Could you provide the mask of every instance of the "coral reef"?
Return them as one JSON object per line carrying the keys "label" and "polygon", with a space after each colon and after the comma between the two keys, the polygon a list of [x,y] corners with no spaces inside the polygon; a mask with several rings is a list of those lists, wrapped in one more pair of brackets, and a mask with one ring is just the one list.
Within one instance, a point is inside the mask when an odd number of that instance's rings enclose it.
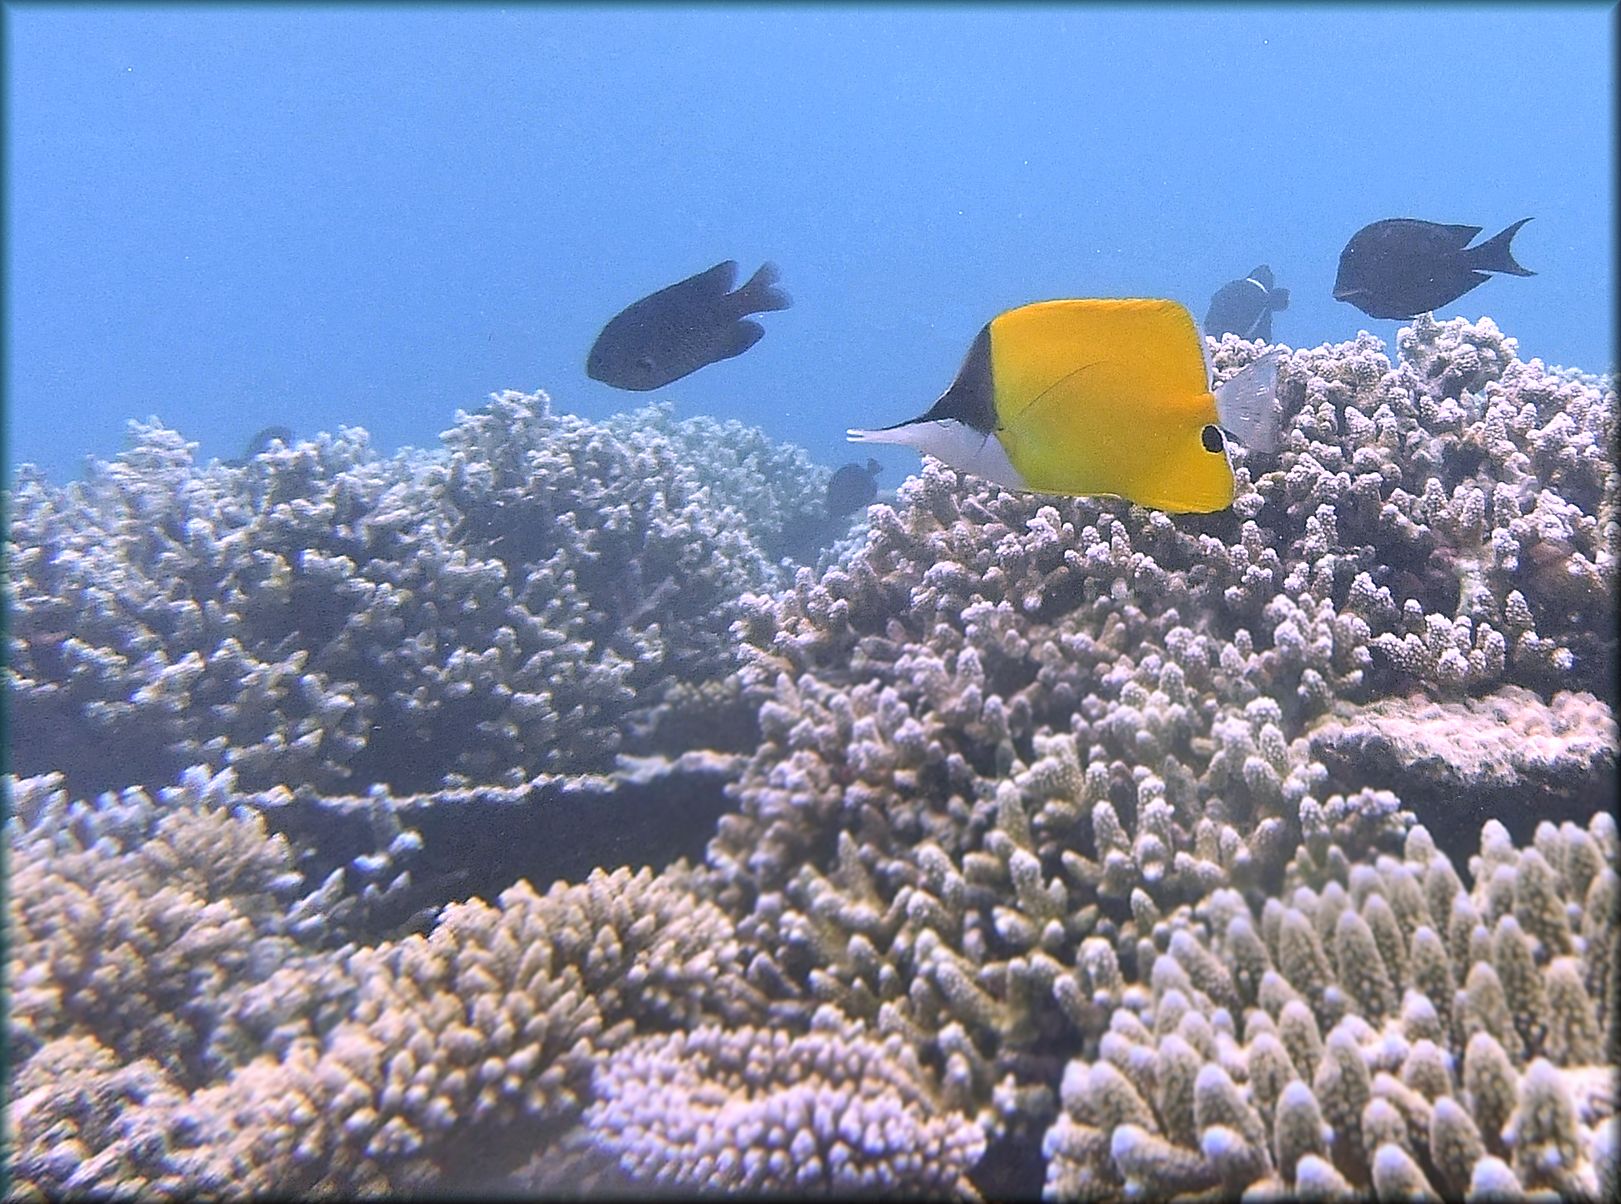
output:
{"label": "coral reef", "polygon": [[[287,920],[319,909],[286,901],[288,846],[231,795],[228,773],[211,780],[195,771],[158,806],[135,790],[118,807],[69,805],[55,778],[14,781],[11,1046],[22,1065],[12,1090],[13,1171],[20,1193],[371,1192],[440,1184],[521,1156],[581,1123],[634,1181],[695,1186],[713,1172],[759,1188],[794,1164],[784,1183],[834,1192],[963,1189],[985,1138],[968,1117],[939,1108],[931,1079],[897,1037],[876,1041],[833,1014],[771,1007],[746,980],[741,947],[724,912],[698,896],[686,870],[601,872],[538,896],[525,882],[504,891],[495,906],[476,900],[443,908],[431,933],[361,948],[317,949],[317,926]],[[756,1114],[728,1108],[713,1149],[678,1155],[682,1136],[635,1119],[667,1074],[703,1099],[726,1087],[758,1094]],[[775,1020],[803,1030],[752,1040]],[[814,1175],[805,1142],[819,1143]]]}
{"label": "coral reef", "polygon": [[[1238,451],[1232,512],[1175,518],[1112,500],[1020,496],[928,463],[820,565],[791,572],[768,553],[820,480],[802,457],[751,432],[653,410],[599,424],[553,414],[543,397],[505,394],[446,433],[444,453],[375,457],[358,431],[201,469],[173,431],[138,426],[132,450],[65,490],[20,473],[7,552],[14,766],[8,819],[12,1195],[465,1192],[613,1195],[727,1190],[1018,1197],[1612,1195],[1617,1181],[1618,839],[1605,808],[1615,768],[1616,402],[1614,383],[1524,362],[1493,324],[1419,319],[1401,333],[1394,365],[1376,339],[1283,353],[1284,439],[1275,456]],[[1218,375],[1235,373],[1263,349],[1229,336],[1213,346]]]}
{"label": "coral reef", "polygon": [[[221,1195],[240,1190],[336,1194],[475,1185],[502,1169],[552,1187],[675,1190],[712,1186],[967,1195],[986,1140],[1008,1126],[1046,1123],[1047,1193],[1055,1198],[1255,1187],[1288,1196],[1321,1184],[1457,1194],[1486,1174],[1498,1185],[1596,1197],[1616,1176],[1613,1062],[1621,1027],[1616,950],[1621,903],[1614,818],[1540,828],[1526,849],[1489,824],[1463,878],[1420,825],[1407,828],[1400,856],[1353,857],[1325,832],[1293,848],[1281,891],[1253,904],[1214,871],[1194,902],[1161,905],[1153,874],[1132,889],[1129,918],[1116,922],[1017,871],[1003,892],[943,888],[945,898],[987,894],[995,932],[964,923],[964,953],[945,946],[947,905],[919,889],[890,910],[915,920],[913,979],[876,910],[842,947],[806,928],[860,919],[854,867],[819,896],[819,917],[785,915],[774,956],[826,958],[809,973],[813,997],[779,998],[780,973],[692,870],[593,872],[583,883],[446,906],[428,935],[322,949],[319,899],[288,900],[287,843],[234,803],[227,780],[194,773],[159,806],[137,794],[93,808],[68,803],[53,779],[14,781],[11,1017],[14,1196],[117,1191]],[[968,963],[973,938],[1015,946],[1032,913],[1049,919],[1036,944],[989,975]],[[1006,1055],[1000,1082],[981,1078],[983,1030],[997,1029]],[[919,1000],[952,1015],[932,1041]],[[890,998],[865,1026],[863,991]],[[1058,1073],[1035,1036],[1074,1059]],[[1066,953],[1064,930],[1090,932]]]}
{"label": "coral reef", "polygon": [[727,626],[740,592],[772,586],[779,570],[762,552],[793,502],[821,494],[826,471],[738,423],[673,419],[666,405],[598,424],[553,412],[544,394],[503,393],[444,433],[444,454],[378,457],[355,429],[261,453],[241,469],[193,464],[191,446],[162,425],[133,423],[131,448],[64,489],[24,469],[11,493],[6,575],[13,768],[23,774],[62,770],[78,791],[167,784],[186,765],[233,768],[244,786],[337,792],[378,782],[404,792],[470,785],[517,786],[537,773],[611,770],[615,752],[684,751],[691,727],[739,728]]}
{"label": "coral reef", "polygon": [[[1054,1055],[1093,1032],[1091,963],[1124,922],[1193,901],[1218,886],[1273,890],[1295,840],[1340,842],[1351,857],[1393,847],[1414,802],[1356,759],[1320,759],[1310,732],[1339,703],[1361,708],[1422,689],[1462,705],[1476,691],[1603,681],[1612,664],[1616,470],[1588,454],[1571,461],[1599,512],[1568,528],[1593,576],[1575,611],[1528,605],[1515,576],[1489,568],[1463,584],[1456,554],[1473,497],[1498,497],[1477,534],[1482,546],[1530,536],[1522,516],[1567,505],[1526,472],[1534,428],[1513,427],[1436,501],[1433,468],[1453,471],[1436,406],[1474,407],[1473,438],[1497,412],[1445,376],[1466,345],[1539,399],[1543,419],[1562,404],[1586,446],[1614,431],[1614,393],[1543,380],[1539,367],[1485,354],[1505,344],[1488,328],[1453,323],[1404,335],[1407,358],[1393,369],[1372,340],[1288,355],[1282,373],[1288,428],[1276,461],[1243,457],[1233,514],[1180,520],[1115,501],[1017,495],[927,462],[893,507],[875,506],[865,546],[819,578],[801,570],[790,590],[744,599],[744,690],[759,701],[761,740],[709,851],[717,896],[747,914],[738,929],[767,953],[779,931],[787,948],[761,963],[782,983],[919,1042],[942,1064],[959,1105],[978,1104],[994,1128],[1027,1126],[1051,1106]],[[1390,641],[1446,629],[1446,651],[1404,662],[1388,654]],[[1450,850],[1480,823],[1439,809],[1423,816]],[[1260,349],[1228,339],[1216,349],[1218,372],[1235,372]],[[1594,718],[1592,756],[1614,760],[1614,720]],[[1588,789],[1571,802],[1586,815],[1606,797]],[[1499,380],[1483,367],[1473,389]]]}
{"label": "coral reef", "polygon": [[1548,702],[1524,687],[1505,685],[1484,696],[1444,702],[1424,695],[1383,699],[1360,706],[1337,705],[1336,713],[1309,729],[1311,752],[1340,776],[1354,771],[1360,778],[1399,788],[1405,802],[1416,809],[1450,817],[1446,830],[1471,833],[1476,821],[1510,814],[1555,820],[1584,818],[1596,799],[1616,797],[1617,725],[1611,706],[1586,692],[1556,691]]}
{"label": "coral reef", "polygon": [[756,1193],[942,1197],[973,1194],[966,1175],[984,1152],[984,1133],[964,1116],[941,1108],[911,1050],[896,1035],[879,1042],[831,1008],[823,1008],[802,1037],[744,1027],[726,1030],[708,1026],[693,1031],[636,1039],[614,1053],[596,1075],[596,1102],[587,1110],[585,1124],[598,1148],[618,1162],[630,1180],[690,1194],[710,1190]]}
{"label": "coral reef", "polygon": [[1329,1182],[1339,1195],[1371,1191],[1379,1198],[1456,1198],[1482,1191],[1518,1196],[1546,1188],[1566,1198],[1604,1198],[1617,1180],[1614,1053],[1618,1050],[1616,829],[1612,816],[1599,814],[1588,827],[1540,825],[1534,847],[1516,850],[1499,824],[1485,826],[1468,889],[1421,825],[1409,829],[1403,857],[1384,856],[1334,874],[1307,853],[1291,864],[1284,891],[1257,909],[1227,888],[1161,917],[1137,949],[1138,975],[1094,997],[1113,1011],[1095,1053],[1065,1067],[1061,1115],[1046,1134],[1046,1198],[1061,1200],[1133,1195],[1156,1199],[1197,1190],[1293,1199]]}
{"label": "coral reef", "polygon": [[[1115,501],[1014,494],[928,462],[891,507],[875,506],[866,544],[820,578],[802,570],[788,591],[744,598],[745,687],[759,703],[765,745],[738,791],[746,824],[720,842],[753,876],[781,883],[814,837],[825,860],[833,850],[831,820],[854,829],[873,798],[892,827],[913,798],[985,798],[1017,758],[1032,763],[1038,732],[1073,733],[1088,765],[1104,762],[1118,805],[1131,806],[1138,770],[1158,777],[1172,806],[1252,827],[1326,793],[1326,775],[1302,737],[1337,702],[1361,706],[1420,690],[1455,701],[1508,685],[1537,689],[1585,687],[1609,697],[1614,660],[1617,468],[1605,455],[1615,433],[1615,392],[1569,381],[1512,358],[1512,345],[1489,324],[1418,322],[1402,334],[1403,360],[1392,368],[1375,339],[1286,354],[1280,377],[1288,423],[1276,458],[1240,456],[1238,493],[1231,514],[1180,520]],[[1246,365],[1260,348],[1226,337],[1213,358],[1223,376]],[[1540,455],[1563,465],[1557,486],[1532,473]],[[1374,782],[1342,779],[1347,794]]]}

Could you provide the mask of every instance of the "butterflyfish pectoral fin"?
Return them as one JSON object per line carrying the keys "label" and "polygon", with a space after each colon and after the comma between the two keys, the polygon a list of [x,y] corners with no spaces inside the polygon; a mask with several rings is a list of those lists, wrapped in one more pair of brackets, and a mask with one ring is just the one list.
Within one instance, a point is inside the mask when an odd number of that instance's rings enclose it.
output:
{"label": "butterflyfish pectoral fin", "polygon": [[1280,352],[1269,351],[1251,363],[1217,389],[1215,395],[1216,406],[1221,426],[1230,432],[1249,450],[1268,452],[1277,450],[1281,423],[1280,408],[1276,398],[1277,371]]}

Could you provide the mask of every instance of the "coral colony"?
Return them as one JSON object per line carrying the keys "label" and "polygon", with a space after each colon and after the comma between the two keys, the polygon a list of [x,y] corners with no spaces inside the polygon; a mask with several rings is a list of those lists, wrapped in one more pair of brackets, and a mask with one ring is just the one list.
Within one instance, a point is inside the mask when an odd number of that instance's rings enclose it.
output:
{"label": "coral colony", "polygon": [[[1420,318],[1401,331],[1395,364],[1375,338],[1282,353],[1283,445],[1276,455],[1239,452],[1233,510],[1179,519],[1112,500],[1016,494],[929,462],[812,567],[775,560],[774,541],[793,512],[822,504],[828,472],[756,431],[652,408],[599,424],[554,413],[542,395],[503,394],[445,434],[443,451],[380,457],[354,429],[265,451],[239,468],[198,464],[175,431],[135,423],[130,450],[65,488],[21,470],[8,497],[10,1193],[18,1199],[84,1193],[305,1196],[416,1189],[617,1196],[656,1189],[1106,1198],[1559,1195],[1612,1199],[1617,1189],[1617,827],[1607,808],[1616,780],[1617,403],[1614,382],[1525,361],[1493,323]],[[705,818],[683,856],[636,839],[678,808]],[[1263,350],[1229,335],[1212,346],[1220,380]]]}

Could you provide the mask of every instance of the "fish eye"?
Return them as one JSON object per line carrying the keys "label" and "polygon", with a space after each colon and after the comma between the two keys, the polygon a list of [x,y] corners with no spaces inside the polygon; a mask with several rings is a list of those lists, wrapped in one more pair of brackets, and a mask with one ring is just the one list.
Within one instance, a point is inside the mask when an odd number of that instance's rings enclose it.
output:
{"label": "fish eye", "polygon": [[1212,453],[1221,453],[1224,448],[1224,442],[1221,430],[1215,424],[1207,424],[1201,430],[1201,442],[1205,450]]}

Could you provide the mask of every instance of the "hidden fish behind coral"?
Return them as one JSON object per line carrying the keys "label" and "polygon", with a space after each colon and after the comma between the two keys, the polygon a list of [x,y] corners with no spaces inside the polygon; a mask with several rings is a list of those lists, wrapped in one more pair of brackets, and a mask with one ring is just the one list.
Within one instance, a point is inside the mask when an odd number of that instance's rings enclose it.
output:
{"label": "hidden fish behind coral", "polygon": [[1244,339],[1270,342],[1272,338],[1272,314],[1289,308],[1289,289],[1275,287],[1273,272],[1266,264],[1256,267],[1247,277],[1224,284],[1213,296],[1202,324],[1203,333],[1217,339],[1228,332]]}
{"label": "hidden fish behind coral", "polygon": [[876,478],[881,469],[877,461],[869,458],[864,466],[856,463],[845,464],[835,471],[828,483],[826,494],[826,511],[829,517],[836,518],[852,514],[872,502],[877,493]]}

